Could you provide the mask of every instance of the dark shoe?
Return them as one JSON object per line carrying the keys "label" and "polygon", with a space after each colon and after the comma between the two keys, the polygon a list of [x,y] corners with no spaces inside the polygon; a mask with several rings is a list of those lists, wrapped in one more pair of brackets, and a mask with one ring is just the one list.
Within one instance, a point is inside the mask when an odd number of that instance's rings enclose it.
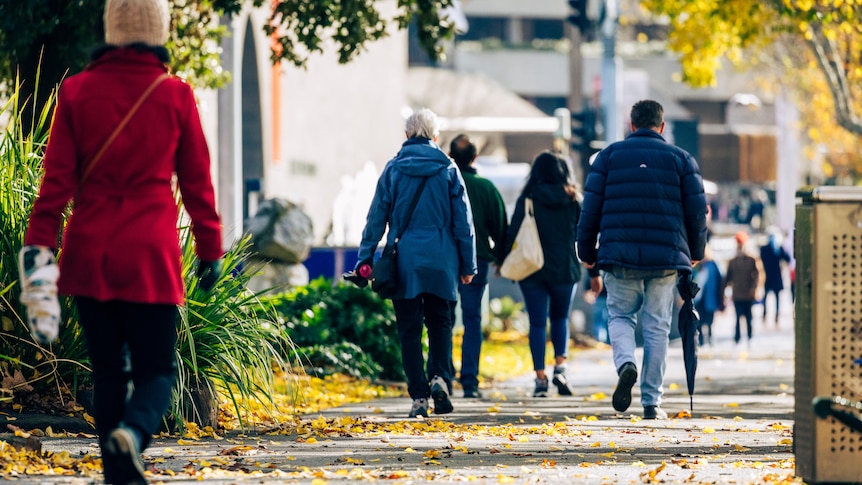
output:
{"label": "dark shoe", "polygon": [[668,414],[658,406],[653,405],[649,405],[644,407],[644,414],[643,419],[654,420],[658,419],[663,420],[668,419]]}
{"label": "dark shoe", "polygon": [[464,398],[472,398],[477,399],[482,398],[482,394],[481,393],[478,389],[477,387],[464,387]]}
{"label": "dark shoe", "polygon": [[629,408],[632,398],[631,391],[637,379],[638,375],[635,364],[628,362],[623,365],[619,371],[619,380],[613,395],[612,401],[614,409],[619,412],[624,412]]}
{"label": "dark shoe", "polygon": [[548,397],[548,388],[549,386],[547,377],[543,379],[535,378],[535,386],[534,390],[533,397]]}
{"label": "dark shoe", "polygon": [[555,366],[554,372],[552,381],[555,386],[557,386],[559,395],[564,396],[569,396],[574,395],[568,383],[565,373],[565,368],[561,366]]}
{"label": "dark shoe", "polygon": [[106,482],[115,485],[146,485],[143,464],[139,450],[140,446],[139,441],[132,430],[124,427],[119,427],[110,432],[104,446],[102,456]]}
{"label": "dark shoe", "polygon": [[431,395],[435,403],[434,410],[434,414],[444,414],[451,413],[454,409],[449,396],[450,396],[447,384],[443,378],[436,375],[431,381]]}

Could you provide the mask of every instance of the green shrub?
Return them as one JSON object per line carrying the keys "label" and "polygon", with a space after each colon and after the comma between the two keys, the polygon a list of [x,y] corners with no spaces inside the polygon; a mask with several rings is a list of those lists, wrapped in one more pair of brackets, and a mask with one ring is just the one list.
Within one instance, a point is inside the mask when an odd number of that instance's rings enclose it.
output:
{"label": "green shrub", "polygon": [[356,378],[363,378],[379,376],[383,369],[374,359],[371,355],[367,354],[357,345],[351,342],[342,342],[324,345],[316,345],[300,349],[303,363],[307,363],[311,370],[318,375],[327,375],[335,373],[347,374]]}
{"label": "green shrub", "polygon": [[[293,343],[302,351],[307,347],[339,345],[346,342],[355,344],[382,368],[377,375],[362,374],[367,377],[400,380],[404,379],[394,311],[390,302],[380,298],[368,288],[362,288],[342,283],[333,286],[330,280],[319,278],[305,286],[269,299],[284,321],[285,329]],[[331,347],[329,353],[338,354],[337,347]],[[357,363],[356,372],[363,366]]]}

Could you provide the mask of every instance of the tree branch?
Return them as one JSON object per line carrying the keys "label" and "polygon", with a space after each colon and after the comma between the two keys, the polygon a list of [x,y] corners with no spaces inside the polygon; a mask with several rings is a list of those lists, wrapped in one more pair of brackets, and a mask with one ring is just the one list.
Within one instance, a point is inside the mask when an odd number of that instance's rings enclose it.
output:
{"label": "tree branch", "polygon": [[853,110],[852,97],[846,71],[841,60],[840,53],[834,41],[827,38],[820,25],[811,24],[811,37],[806,39],[818,64],[823,72],[834,101],[836,118],[839,124],[848,131],[862,137],[862,121]]}

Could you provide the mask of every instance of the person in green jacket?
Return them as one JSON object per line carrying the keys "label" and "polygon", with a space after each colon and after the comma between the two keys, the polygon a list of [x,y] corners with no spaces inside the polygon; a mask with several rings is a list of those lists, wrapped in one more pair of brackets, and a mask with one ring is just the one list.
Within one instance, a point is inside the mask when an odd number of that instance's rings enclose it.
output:
{"label": "person in green jacket", "polygon": [[459,380],[463,388],[465,398],[480,398],[478,375],[482,337],[482,317],[481,306],[484,292],[488,283],[489,266],[493,264],[499,267],[505,255],[505,248],[508,220],[504,202],[498,190],[491,181],[478,175],[473,165],[477,155],[477,148],[467,135],[460,134],[451,141],[449,154],[457,164],[463,177],[472,210],[476,237],[476,248],[478,272],[470,284],[459,284],[459,292],[464,329],[460,375]]}

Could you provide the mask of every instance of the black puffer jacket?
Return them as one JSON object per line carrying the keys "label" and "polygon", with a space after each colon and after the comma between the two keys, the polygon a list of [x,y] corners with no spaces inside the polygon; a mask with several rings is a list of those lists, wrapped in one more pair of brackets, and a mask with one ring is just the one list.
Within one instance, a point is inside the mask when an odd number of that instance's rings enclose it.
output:
{"label": "black puffer jacket", "polygon": [[599,153],[586,180],[584,203],[578,230],[578,248],[580,259],[586,263],[596,263],[602,268],[617,266],[641,270],[668,270],[691,271],[692,260],[703,260],[706,241],[706,203],[702,179],[696,162],[687,152],[669,143],[656,130],[640,129],[627,136],[625,140],[611,144]]}
{"label": "black puffer jacket", "polygon": [[580,204],[567,194],[563,185],[555,184],[540,184],[525,190],[518,199],[507,234],[506,255],[510,252],[514,241],[525,215],[525,197],[532,198],[536,222],[545,260],[543,268],[526,279],[548,283],[578,283],[581,277],[581,264],[576,257],[575,248],[577,226],[580,214]]}

